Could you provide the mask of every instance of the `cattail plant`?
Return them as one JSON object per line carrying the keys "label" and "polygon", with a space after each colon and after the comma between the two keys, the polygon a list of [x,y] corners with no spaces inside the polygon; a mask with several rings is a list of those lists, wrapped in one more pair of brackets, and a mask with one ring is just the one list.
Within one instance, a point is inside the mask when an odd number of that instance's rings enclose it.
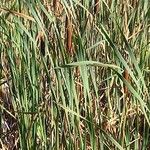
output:
{"label": "cattail plant", "polygon": [[59,0],[53,0],[53,4],[54,12],[58,13],[57,12],[59,7],[59,2],[60,4]]}
{"label": "cattail plant", "polygon": [[94,14],[97,14],[99,11],[99,2],[100,4],[99,0],[95,0],[94,7]]}
{"label": "cattail plant", "polygon": [[73,28],[71,15],[69,12],[68,15],[66,17],[66,49],[68,54],[72,55],[73,53],[72,37],[73,35]]}
{"label": "cattail plant", "polygon": [[[53,149],[70,149],[81,150],[90,149],[97,150],[114,149],[125,150],[150,149],[150,138],[149,134],[150,128],[150,107],[149,103],[150,95],[150,88],[149,69],[150,63],[149,58],[150,54],[149,49],[149,10],[150,0],[141,1],[137,0],[133,1],[108,0],[104,1],[96,0],[40,0],[16,1],[10,2],[3,0],[0,4],[0,110],[0,149],[19,149],[23,150],[38,149],[42,150]],[[4,76],[4,68],[1,60],[6,60],[6,67]],[[129,56],[126,56],[125,52],[126,50]]]}

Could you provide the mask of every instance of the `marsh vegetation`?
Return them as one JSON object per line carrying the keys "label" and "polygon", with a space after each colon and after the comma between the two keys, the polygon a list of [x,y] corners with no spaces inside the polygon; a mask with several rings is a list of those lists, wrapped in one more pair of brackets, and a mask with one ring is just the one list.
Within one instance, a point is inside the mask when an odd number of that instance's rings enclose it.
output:
{"label": "marsh vegetation", "polygon": [[0,3],[0,100],[0,149],[43,150],[73,150],[105,150],[109,149],[132,150],[143,150],[150,149],[150,84],[150,0],[127,0],[125,1],[115,0],[22,0],[1,0]]}

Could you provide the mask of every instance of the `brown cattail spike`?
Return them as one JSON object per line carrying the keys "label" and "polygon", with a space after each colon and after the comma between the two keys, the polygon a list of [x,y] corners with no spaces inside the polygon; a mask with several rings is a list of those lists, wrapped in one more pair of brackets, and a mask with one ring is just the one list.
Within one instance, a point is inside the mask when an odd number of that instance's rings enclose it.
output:
{"label": "brown cattail spike", "polygon": [[43,56],[45,56],[45,43],[43,35],[40,40],[40,50]]}
{"label": "brown cattail spike", "polygon": [[94,9],[94,14],[97,14],[99,10],[99,0],[95,0]]}
{"label": "brown cattail spike", "polygon": [[45,41],[44,34],[41,32],[39,32],[36,38],[37,43],[38,41],[38,46],[40,51],[43,56],[45,56]]}
{"label": "brown cattail spike", "polygon": [[53,0],[53,4],[54,12],[57,13],[59,5],[59,0]]}
{"label": "brown cattail spike", "polygon": [[[129,74],[127,70],[128,69],[125,69],[123,75],[127,82],[130,82]],[[124,93],[126,96],[127,97],[128,97],[129,93],[128,89],[126,85],[124,85]]]}
{"label": "brown cattail spike", "polygon": [[73,35],[72,31],[73,33],[72,28],[72,21],[70,15],[66,17],[66,40],[67,38],[66,43],[66,48],[68,53],[72,55],[73,54],[72,47],[72,33]]}
{"label": "brown cattail spike", "polygon": [[[124,69],[123,76],[126,81],[129,82],[130,82],[130,76],[128,71],[125,67]],[[129,97],[129,92],[128,87],[124,84],[123,90],[124,90],[125,97]],[[124,51],[124,58],[128,63],[129,56],[127,51],[125,49]]]}

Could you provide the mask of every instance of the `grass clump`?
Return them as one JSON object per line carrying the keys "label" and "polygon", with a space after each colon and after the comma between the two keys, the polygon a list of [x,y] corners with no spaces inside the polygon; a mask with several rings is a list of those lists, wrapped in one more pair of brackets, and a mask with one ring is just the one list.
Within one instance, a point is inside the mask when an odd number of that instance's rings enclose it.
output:
{"label": "grass clump", "polygon": [[31,0],[22,1],[16,0],[2,0],[0,3],[0,62],[0,136],[1,149],[20,149],[24,150],[37,149],[84,149],[94,149],[92,150],[103,149],[140,149],[144,150],[150,148],[149,139],[150,119],[150,106],[149,102],[150,96],[150,49],[149,43],[150,33],[150,1],[134,1],[120,2],[119,0],[105,1],[94,0],[90,1],[64,0],[53,0],[49,1]]}

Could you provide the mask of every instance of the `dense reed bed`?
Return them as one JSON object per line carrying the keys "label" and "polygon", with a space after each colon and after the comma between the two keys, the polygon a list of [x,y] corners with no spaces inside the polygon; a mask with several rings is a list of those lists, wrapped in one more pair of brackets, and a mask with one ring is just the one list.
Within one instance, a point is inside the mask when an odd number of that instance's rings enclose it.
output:
{"label": "dense reed bed", "polygon": [[36,150],[105,150],[110,149],[131,150],[143,150],[150,149],[150,62],[150,0],[128,0],[124,1],[116,0],[33,0],[1,0],[0,3],[0,100],[0,148],[4,150],[7,149]]}

